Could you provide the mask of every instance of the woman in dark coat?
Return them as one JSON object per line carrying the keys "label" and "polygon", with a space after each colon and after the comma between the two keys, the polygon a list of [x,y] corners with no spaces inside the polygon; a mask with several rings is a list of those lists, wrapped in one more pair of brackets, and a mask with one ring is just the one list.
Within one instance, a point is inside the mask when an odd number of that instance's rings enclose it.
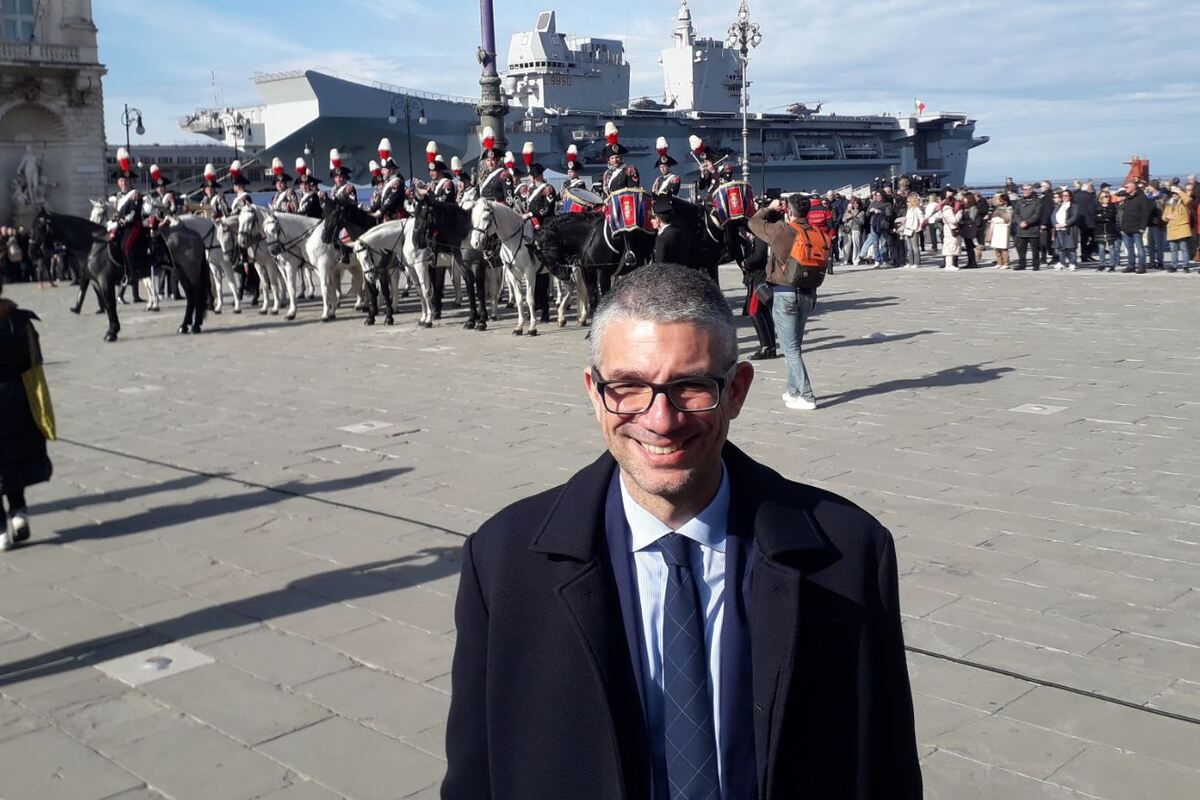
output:
{"label": "woman in dark coat", "polygon": [[1058,253],[1058,262],[1056,269],[1076,270],[1076,253],[1079,243],[1079,212],[1073,201],[1073,192],[1064,188],[1059,194],[1052,218],[1055,246]]}
{"label": "woman in dark coat", "polygon": [[39,318],[34,313],[20,308],[10,300],[0,297],[0,495],[4,496],[0,508],[0,522],[6,523],[0,537],[0,550],[7,550],[29,537],[30,530],[24,493],[25,487],[50,480],[52,467],[47,453],[46,438],[35,422],[22,377],[23,373],[42,362],[38,337],[32,323]]}

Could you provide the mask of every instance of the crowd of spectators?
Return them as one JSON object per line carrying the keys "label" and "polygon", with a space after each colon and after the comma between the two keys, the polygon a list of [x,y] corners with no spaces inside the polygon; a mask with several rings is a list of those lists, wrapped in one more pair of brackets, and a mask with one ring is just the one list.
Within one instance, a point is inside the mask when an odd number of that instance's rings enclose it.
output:
{"label": "crowd of spectators", "polygon": [[1145,273],[1148,269],[1189,272],[1197,257],[1197,235],[1200,230],[1200,189],[1194,176],[1166,180],[1130,181],[1120,187],[1077,180],[1072,187],[1055,187],[1048,181],[1018,187],[1010,181],[1003,189],[989,195],[967,189],[949,188],[923,196],[904,187],[881,186],[866,199],[831,192],[811,202],[829,213],[827,225],[834,237],[836,263],[915,268],[923,265],[924,258],[946,270],[981,267],[990,254],[989,265],[997,269],[1038,270],[1044,267],[1070,271],[1087,264],[1098,270]]}

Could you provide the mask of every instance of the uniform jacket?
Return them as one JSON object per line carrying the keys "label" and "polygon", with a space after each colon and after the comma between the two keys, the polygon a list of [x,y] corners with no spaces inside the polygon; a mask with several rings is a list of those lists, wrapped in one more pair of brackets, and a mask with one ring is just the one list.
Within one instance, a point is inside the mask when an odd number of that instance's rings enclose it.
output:
{"label": "uniform jacket", "polygon": [[141,223],[143,215],[143,205],[141,193],[136,189],[131,189],[123,195],[118,196],[116,204],[116,217],[121,226],[126,226]]}
{"label": "uniform jacket", "polygon": [[297,211],[298,214],[312,218],[319,219],[323,217],[319,193],[315,190],[310,190],[303,193],[298,202]]}
{"label": "uniform jacket", "polygon": [[[457,629],[446,745],[448,766],[442,789],[442,800],[648,800],[651,782],[646,729],[629,641],[636,641],[635,620],[621,609],[616,582],[630,580],[628,563],[610,558],[605,531],[605,506],[616,463],[607,453],[561,486],[503,509],[466,542],[456,608]],[[729,546],[749,553],[751,574],[747,613],[753,707],[746,721],[760,800],[916,800],[922,793],[899,610],[896,559],[892,537],[874,518],[842,497],[789,481],[727,444],[722,455],[730,482]]]}
{"label": "uniform jacket", "polygon": [[457,189],[455,182],[449,178],[441,177],[431,184],[430,188],[435,199],[442,202],[453,203],[456,201]]}
{"label": "uniform jacket", "polygon": [[609,168],[605,171],[602,183],[603,191],[606,196],[616,191],[629,188],[636,188],[640,185],[629,172],[629,166],[623,164],[616,168]]}
{"label": "uniform jacket", "polygon": [[555,214],[558,198],[557,192],[551,184],[546,183],[532,187],[527,206],[528,210],[539,225]]}
{"label": "uniform jacket", "polygon": [[297,205],[296,192],[290,187],[276,192],[272,200],[271,205],[272,209],[279,212],[295,213]]}
{"label": "uniform jacket", "polygon": [[507,205],[511,205],[512,197],[515,187],[512,175],[507,169],[501,166],[489,171],[485,165],[479,174],[479,196],[484,199],[500,202]]}
{"label": "uniform jacket", "polygon": [[402,219],[405,215],[404,204],[405,192],[404,179],[398,175],[393,175],[383,184],[380,197],[380,210],[384,219]]}
{"label": "uniform jacket", "polygon": [[652,185],[652,194],[659,195],[664,195],[677,196],[680,190],[681,184],[681,180],[679,176],[669,172],[665,175],[659,175]]}
{"label": "uniform jacket", "polygon": [[201,203],[211,209],[212,217],[214,220],[221,219],[229,214],[229,206],[223,194],[219,192],[215,192],[212,196],[203,198]]}

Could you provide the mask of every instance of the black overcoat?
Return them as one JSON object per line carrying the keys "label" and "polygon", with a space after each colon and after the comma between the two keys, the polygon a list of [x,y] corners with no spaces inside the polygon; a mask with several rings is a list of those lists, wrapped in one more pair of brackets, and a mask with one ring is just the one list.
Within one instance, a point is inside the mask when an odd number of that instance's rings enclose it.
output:
{"label": "black overcoat", "polygon": [[[465,543],[456,610],[456,641],[446,747],[448,767],[441,795],[446,800],[647,800],[651,786],[647,734],[605,534],[604,507],[616,462],[607,453],[561,486],[521,501],[498,513]],[[791,482],[727,444],[723,456],[732,490],[728,535],[754,539],[749,615],[753,700],[752,731],[759,800],[910,800],[922,794],[899,610],[895,549],[891,535],[867,512],[829,492]]]}
{"label": "black overcoat", "polygon": [[32,312],[18,308],[9,300],[0,297],[0,492],[14,492],[50,479],[52,471],[45,438],[33,419],[21,375],[41,360],[40,346],[33,322],[39,318]]}

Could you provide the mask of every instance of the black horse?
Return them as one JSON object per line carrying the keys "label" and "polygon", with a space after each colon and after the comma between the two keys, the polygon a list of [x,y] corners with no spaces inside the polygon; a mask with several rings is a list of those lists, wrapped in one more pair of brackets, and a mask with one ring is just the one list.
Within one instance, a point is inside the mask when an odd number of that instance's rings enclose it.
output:
{"label": "black horse", "polygon": [[39,249],[50,248],[58,241],[82,264],[86,265],[87,279],[81,281],[80,296],[71,312],[79,313],[89,285],[94,285],[109,322],[104,339],[108,342],[116,341],[120,328],[117,312],[116,291],[123,278],[133,282],[150,276],[150,264],[157,259],[175,271],[179,283],[186,293],[187,305],[179,333],[200,333],[206,309],[210,278],[204,244],[200,235],[181,226],[170,226],[157,232],[153,246],[162,248],[156,258],[137,259],[127,265],[118,241],[109,241],[105,228],[86,219],[44,210],[39,212],[34,228]]}
{"label": "black horse", "polygon": [[463,325],[464,329],[486,330],[488,321],[487,302],[487,271],[490,266],[483,254],[469,245],[472,225],[470,212],[454,203],[440,201],[426,195],[417,202],[414,216],[413,237],[414,246],[419,249],[432,248],[435,253],[450,253],[454,259],[455,266],[461,269],[464,276],[470,309],[468,320]]}
{"label": "black horse", "polygon": [[595,308],[600,296],[609,290],[613,279],[631,269],[649,263],[653,257],[655,238],[653,232],[637,231],[614,236],[606,232],[604,215],[599,212],[560,213],[548,219],[541,225],[534,238],[535,249],[549,271],[561,280],[570,280],[572,268],[579,267],[587,290],[588,313],[582,315],[585,321],[590,318],[590,310]]}

